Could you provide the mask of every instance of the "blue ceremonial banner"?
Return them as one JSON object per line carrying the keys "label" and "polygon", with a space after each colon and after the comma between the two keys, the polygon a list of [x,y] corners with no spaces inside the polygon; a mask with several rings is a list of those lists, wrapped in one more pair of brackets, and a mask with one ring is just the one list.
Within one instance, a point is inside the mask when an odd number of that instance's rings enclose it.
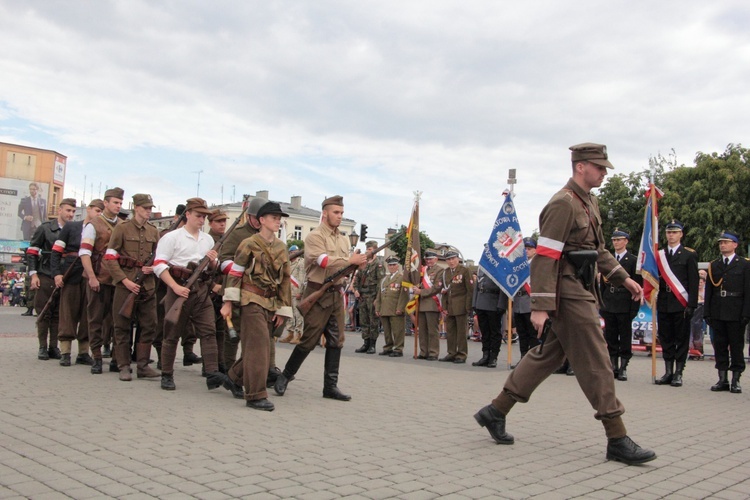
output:
{"label": "blue ceremonial banner", "polygon": [[511,193],[506,191],[505,198],[490,235],[489,241],[485,244],[479,266],[504,292],[509,297],[513,297],[522,286],[530,280],[530,264],[528,260],[518,220]]}
{"label": "blue ceremonial banner", "polygon": [[640,274],[644,280],[644,295],[645,301],[653,307],[659,290],[659,272],[657,260],[658,246],[658,200],[663,194],[657,187],[651,184],[647,193],[647,204],[644,216],[644,229],[640,245],[638,259],[636,267],[636,273]]}

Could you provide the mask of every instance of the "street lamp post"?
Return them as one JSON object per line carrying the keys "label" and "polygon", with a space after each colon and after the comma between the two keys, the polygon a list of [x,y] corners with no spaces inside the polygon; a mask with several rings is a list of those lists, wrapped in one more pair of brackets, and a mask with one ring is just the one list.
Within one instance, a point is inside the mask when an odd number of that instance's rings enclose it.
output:
{"label": "street lamp post", "polygon": [[357,244],[359,240],[359,236],[354,229],[352,231],[349,235],[349,239],[351,246],[351,250],[353,251]]}

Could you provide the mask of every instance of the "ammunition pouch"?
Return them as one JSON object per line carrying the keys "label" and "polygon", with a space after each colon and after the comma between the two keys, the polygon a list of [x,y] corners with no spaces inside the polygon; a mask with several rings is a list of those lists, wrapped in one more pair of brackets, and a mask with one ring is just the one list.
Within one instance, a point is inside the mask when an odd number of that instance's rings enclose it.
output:
{"label": "ammunition pouch", "polygon": [[140,268],[144,266],[143,262],[137,260],[131,257],[121,255],[117,258],[119,265],[123,268]]}
{"label": "ammunition pouch", "polygon": [[596,264],[598,257],[598,252],[595,250],[573,250],[566,253],[566,257],[574,267],[576,271],[576,278],[580,280],[587,289],[593,285],[596,274]]}

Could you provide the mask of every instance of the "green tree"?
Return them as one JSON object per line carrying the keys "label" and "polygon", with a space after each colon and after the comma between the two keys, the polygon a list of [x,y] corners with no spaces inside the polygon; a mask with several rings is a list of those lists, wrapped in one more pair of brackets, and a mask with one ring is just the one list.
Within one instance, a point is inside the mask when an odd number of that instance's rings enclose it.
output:
{"label": "green tree", "polygon": [[[405,236],[406,226],[402,224],[397,234],[404,234],[404,236],[400,236],[390,245],[390,250],[396,254],[399,259],[399,261],[403,263],[405,261],[406,253],[407,238]],[[424,231],[420,231],[420,259],[423,259],[424,249],[433,248],[435,244]]]}

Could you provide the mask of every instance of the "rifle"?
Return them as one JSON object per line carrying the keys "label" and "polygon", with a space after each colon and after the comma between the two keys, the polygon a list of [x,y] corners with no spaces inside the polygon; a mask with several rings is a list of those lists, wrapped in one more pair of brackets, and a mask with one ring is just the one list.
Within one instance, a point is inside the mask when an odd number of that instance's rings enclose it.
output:
{"label": "rifle", "polygon": [[[172,325],[176,325],[179,320],[184,303],[188,299],[178,296],[170,309],[165,315],[165,320]],[[184,286],[191,289],[200,276],[208,266],[210,262],[207,256],[204,256],[187,281]],[[245,212],[243,211],[215,244],[211,249],[217,252],[227,237],[235,228],[245,216]]]}
{"label": "rifle", "polygon": [[295,259],[299,257],[304,255],[304,249],[299,249],[291,252],[289,255],[288,257],[290,262]]}
{"label": "rifle", "polygon": [[[133,310],[136,298],[140,294],[132,293],[132,292],[123,303],[118,313],[129,320],[132,316]],[[165,234],[176,229],[186,216],[184,211],[167,229]],[[141,267],[137,272],[134,282],[137,285],[141,285],[145,276]],[[144,267],[152,266],[155,259],[155,249],[154,249]]]}
{"label": "rifle", "polygon": [[[334,283],[340,277],[353,273],[359,266],[354,265],[349,265],[326,278],[319,289],[307,296],[297,304],[297,308],[303,316],[307,314],[312,307],[326,292]],[[393,236],[393,237],[373,251],[373,255],[375,255],[383,249],[386,248],[396,241],[396,239],[404,235],[406,231],[401,231]]]}
{"label": "rifle", "polygon": [[[36,321],[37,324],[51,314],[51,309],[54,302],[57,298],[61,291],[62,287],[57,287],[55,286],[49,298],[40,312]],[[63,287],[65,282],[70,275],[76,263],[81,257],[76,257],[76,259],[72,262],[63,275]]]}

